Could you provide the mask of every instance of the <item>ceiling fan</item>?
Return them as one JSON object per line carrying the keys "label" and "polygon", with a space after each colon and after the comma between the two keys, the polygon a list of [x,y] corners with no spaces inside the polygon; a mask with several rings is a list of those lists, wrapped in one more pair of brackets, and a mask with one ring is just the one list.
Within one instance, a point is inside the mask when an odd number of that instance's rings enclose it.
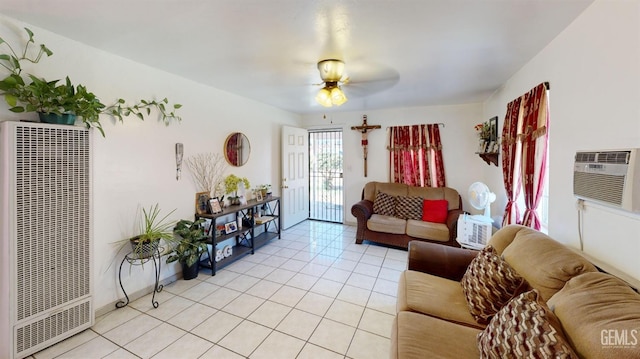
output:
{"label": "ceiling fan", "polygon": [[336,59],[326,59],[318,62],[317,66],[320,73],[320,76],[324,84],[324,88],[320,89],[315,98],[319,104],[325,107],[339,106],[343,104],[347,101],[347,98],[340,86],[348,83],[349,77],[344,77],[344,62]]}

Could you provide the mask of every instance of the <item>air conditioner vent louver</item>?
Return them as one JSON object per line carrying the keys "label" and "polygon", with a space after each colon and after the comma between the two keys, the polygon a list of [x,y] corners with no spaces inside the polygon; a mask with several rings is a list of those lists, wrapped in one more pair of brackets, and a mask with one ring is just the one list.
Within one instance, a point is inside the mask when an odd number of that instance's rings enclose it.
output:
{"label": "air conditioner vent louver", "polygon": [[629,151],[624,151],[626,152],[607,152],[599,153],[598,156],[598,162],[601,163],[609,163],[628,164]]}
{"label": "air conditioner vent louver", "polygon": [[579,152],[581,153],[576,153],[576,156],[575,161],[578,162],[595,162],[596,160],[596,153],[594,152]]}
{"label": "air conditioner vent louver", "polygon": [[492,226],[491,222],[475,220],[472,216],[466,215],[462,215],[458,217],[457,226],[457,236],[456,240],[461,246],[466,248],[481,249],[486,245],[492,233]]}
{"label": "air conditioner vent louver", "polygon": [[631,151],[607,151],[605,152],[580,152],[576,153],[575,160],[576,162],[593,163],[607,163],[628,164]]}
{"label": "air conditioner vent louver", "polygon": [[573,194],[580,199],[595,201],[629,211],[640,212],[640,158],[638,148],[629,150],[601,151],[577,152],[575,156],[573,184]]}
{"label": "air conditioner vent louver", "polygon": [[603,174],[578,172],[574,174],[574,193],[578,193],[582,196],[620,206],[622,205],[622,195],[624,187],[624,182],[625,178],[622,176],[615,176]]}

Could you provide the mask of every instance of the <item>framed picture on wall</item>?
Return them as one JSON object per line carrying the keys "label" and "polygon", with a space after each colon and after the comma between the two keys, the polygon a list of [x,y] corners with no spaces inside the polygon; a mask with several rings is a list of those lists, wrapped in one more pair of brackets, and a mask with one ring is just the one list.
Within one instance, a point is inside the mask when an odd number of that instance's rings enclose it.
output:
{"label": "framed picture on wall", "polygon": [[[498,140],[498,118],[499,117],[495,116],[489,120],[490,134],[489,142],[490,141],[492,141],[497,142]],[[489,148],[488,151],[490,152],[494,152],[492,148]]]}

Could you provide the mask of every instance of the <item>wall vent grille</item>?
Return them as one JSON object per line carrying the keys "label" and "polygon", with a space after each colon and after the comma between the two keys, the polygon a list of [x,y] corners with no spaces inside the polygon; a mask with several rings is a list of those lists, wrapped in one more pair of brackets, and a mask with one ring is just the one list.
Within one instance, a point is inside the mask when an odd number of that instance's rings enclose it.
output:
{"label": "wall vent grille", "polygon": [[91,201],[91,131],[81,127],[10,121],[0,123],[0,226],[0,286],[7,294],[0,297],[0,359],[23,358],[90,327],[94,323],[92,274]]}
{"label": "wall vent grille", "polygon": [[17,320],[21,320],[90,294],[89,270],[90,258],[89,231],[90,210],[89,203],[89,132],[70,128],[45,128],[18,126],[16,130],[16,160],[17,260]]}
{"label": "wall vent grille", "polygon": [[28,350],[31,354],[31,349],[39,346],[45,347],[47,342],[55,343],[57,338],[74,330],[78,331],[90,325],[92,308],[90,299],[74,306],[45,318],[16,328],[15,336],[17,357],[22,357],[22,353]]}

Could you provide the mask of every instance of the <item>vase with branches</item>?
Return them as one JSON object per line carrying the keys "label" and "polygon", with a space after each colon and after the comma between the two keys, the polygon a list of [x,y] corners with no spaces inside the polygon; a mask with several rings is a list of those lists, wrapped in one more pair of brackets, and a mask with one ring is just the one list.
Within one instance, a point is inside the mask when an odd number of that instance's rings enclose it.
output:
{"label": "vase with branches", "polygon": [[218,153],[200,153],[195,155],[188,157],[185,162],[190,172],[195,185],[202,192],[207,191],[212,198],[217,198],[222,202],[225,192],[224,173],[228,166],[223,156]]}

